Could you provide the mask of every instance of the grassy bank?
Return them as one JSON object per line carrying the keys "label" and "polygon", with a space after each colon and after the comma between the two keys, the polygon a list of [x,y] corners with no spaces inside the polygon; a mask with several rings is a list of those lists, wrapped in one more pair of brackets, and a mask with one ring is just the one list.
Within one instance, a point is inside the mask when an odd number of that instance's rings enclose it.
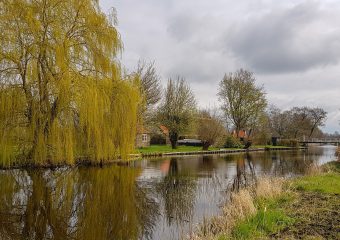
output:
{"label": "grassy bank", "polygon": [[[194,146],[179,146],[175,149],[172,149],[170,145],[151,145],[148,147],[140,148],[136,149],[137,153],[145,154],[152,153],[162,153],[181,152],[197,152],[202,151],[202,147]],[[251,147],[251,149],[257,149],[261,148],[266,149],[274,149],[272,150],[283,148],[286,146],[281,146],[261,145],[256,145]],[[212,151],[219,150],[221,148],[211,147],[208,149]],[[236,150],[241,149],[243,148],[228,148],[228,150]]]}
{"label": "grassy bank", "polygon": [[229,202],[224,206],[222,215],[214,218],[200,226],[191,239],[211,239],[215,240],[238,239],[340,239],[340,162],[332,162],[320,168],[311,167],[310,175],[291,180],[273,179],[263,178],[258,180],[257,185],[247,189],[243,189],[236,193],[232,194]]}
{"label": "grassy bank", "polygon": [[[172,149],[170,145],[150,145],[149,147],[139,148],[138,147],[137,152],[142,153],[160,153],[179,152],[186,152],[197,151],[201,151],[202,149],[202,147],[194,146],[179,146],[175,149]],[[218,150],[218,148],[209,148],[209,150]]]}

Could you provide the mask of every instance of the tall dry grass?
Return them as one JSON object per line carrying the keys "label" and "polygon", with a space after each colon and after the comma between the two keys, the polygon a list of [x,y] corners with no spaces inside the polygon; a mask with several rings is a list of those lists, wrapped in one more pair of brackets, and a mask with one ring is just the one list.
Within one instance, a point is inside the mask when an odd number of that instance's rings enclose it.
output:
{"label": "tall dry grass", "polygon": [[257,213],[256,200],[260,198],[265,199],[269,199],[273,198],[278,197],[284,193],[284,180],[280,178],[275,178],[263,177],[258,179],[257,183],[247,188],[241,190],[237,192],[231,194],[230,201],[227,202],[222,209],[222,215],[213,218],[201,224],[197,227],[195,232],[191,234],[188,238],[191,240],[210,240],[214,239],[218,235],[223,235],[230,236],[233,229],[237,223],[250,217]]}
{"label": "tall dry grass", "polygon": [[322,166],[317,165],[316,163],[311,163],[313,164],[310,164],[307,168],[305,173],[306,175],[315,176],[320,174],[325,171],[325,168]]}
{"label": "tall dry grass", "polygon": [[257,183],[255,189],[256,197],[259,198],[266,198],[266,199],[270,198],[274,198],[280,196],[284,191],[284,186],[283,188],[284,180],[283,178],[276,178],[262,177],[264,178],[260,178]]}

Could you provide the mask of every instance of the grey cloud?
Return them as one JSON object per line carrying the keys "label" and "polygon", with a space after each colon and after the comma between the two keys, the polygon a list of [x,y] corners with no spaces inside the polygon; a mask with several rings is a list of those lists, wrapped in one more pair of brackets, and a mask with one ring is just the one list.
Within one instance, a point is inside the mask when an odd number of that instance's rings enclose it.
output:
{"label": "grey cloud", "polygon": [[320,5],[313,1],[309,1],[287,9],[276,9],[260,17],[252,17],[245,22],[237,25],[232,30],[228,32],[227,41],[227,48],[230,48],[236,58],[239,58],[256,71],[274,73],[304,71],[314,67],[336,64],[339,60],[340,54],[340,29],[336,26],[337,22],[334,15],[328,16],[330,10],[321,9]]}
{"label": "grey cloud", "polygon": [[271,0],[242,0],[238,1],[226,0],[188,0],[184,1],[178,0],[161,1],[157,0],[118,0],[114,2],[110,0],[99,0],[105,10],[114,5],[117,9],[119,21],[119,30],[122,35],[125,48],[121,59],[124,66],[128,69],[134,69],[139,59],[155,61],[164,86],[169,77],[184,76],[195,92],[200,107],[219,105],[216,94],[218,87],[218,83],[226,72],[231,72],[241,67],[254,71],[259,85],[263,84],[267,92],[268,101],[282,108],[308,105],[324,107],[329,113],[325,130],[331,132],[339,129],[340,66],[340,28],[338,24],[340,20],[340,2],[336,0],[287,0],[283,1]]}
{"label": "grey cloud", "polygon": [[200,19],[196,19],[186,14],[180,14],[173,18],[167,29],[170,35],[172,36],[179,41],[187,40],[191,38],[194,34],[196,30],[196,27]]}

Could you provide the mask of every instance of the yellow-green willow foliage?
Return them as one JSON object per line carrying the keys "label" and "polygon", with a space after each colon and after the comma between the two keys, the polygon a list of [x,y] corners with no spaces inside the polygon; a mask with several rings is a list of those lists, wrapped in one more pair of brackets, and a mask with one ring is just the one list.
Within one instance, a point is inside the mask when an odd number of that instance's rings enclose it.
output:
{"label": "yellow-green willow foliage", "polygon": [[126,159],[128,153],[133,149],[135,136],[137,110],[140,99],[139,89],[136,79],[122,79],[119,62],[116,57],[122,49],[122,43],[115,27],[115,16],[108,17],[102,13],[96,0],[9,0],[0,2],[0,165],[23,164],[51,164],[74,163],[76,159],[84,159],[96,162],[101,162],[121,156]]}
{"label": "yellow-green willow foliage", "polygon": [[135,180],[141,175],[141,168],[111,166],[110,167],[86,169],[80,168],[71,171],[59,170],[51,171],[39,170],[23,170],[1,171],[0,176],[1,189],[0,220],[0,239],[20,240],[25,239],[56,239],[65,240],[72,239],[76,240],[111,239],[120,240],[149,239],[155,225],[159,218],[159,205],[153,197],[151,190],[139,185]]}

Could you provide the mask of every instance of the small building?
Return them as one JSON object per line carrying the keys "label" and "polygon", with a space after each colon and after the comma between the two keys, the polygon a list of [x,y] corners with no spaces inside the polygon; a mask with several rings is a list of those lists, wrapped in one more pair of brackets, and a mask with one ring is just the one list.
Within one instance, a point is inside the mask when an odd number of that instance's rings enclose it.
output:
{"label": "small building", "polygon": [[237,134],[236,130],[233,131],[233,135],[236,139],[238,137],[240,141],[244,141],[247,137],[248,139],[248,136],[246,130],[240,130],[238,134]]}
{"label": "small building", "polygon": [[149,147],[150,145],[150,141],[151,137],[150,135],[150,131],[144,127],[138,127],[137,130],[136,139],[135,144],[136,148]]}
{"label": "small building", "polygon": [[169,131],[167,127],[163,125],[160,125],[159,128],[160,129],[163,136],[164,136],[166,145],[169,145],[170,143],[169,135]]}

